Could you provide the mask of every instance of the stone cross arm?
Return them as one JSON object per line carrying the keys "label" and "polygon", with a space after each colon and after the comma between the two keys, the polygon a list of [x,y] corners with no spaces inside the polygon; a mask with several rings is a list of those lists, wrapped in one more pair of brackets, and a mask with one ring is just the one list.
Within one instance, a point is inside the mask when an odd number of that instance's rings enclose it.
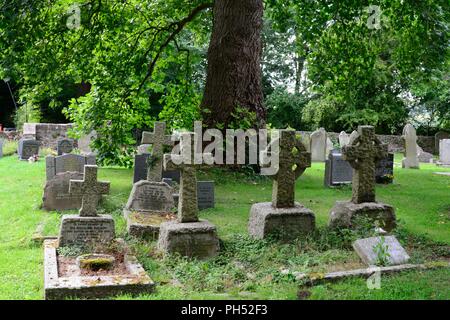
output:
{"label": "stone cross arm", "polygon": [[173,142],[170,135],[165,135],[166,126],[165,122],[155,122],[154,127],[154,131],[152,132],[143,132],[142,139],[142,144],[156,144],[172,146],[175,143]]}

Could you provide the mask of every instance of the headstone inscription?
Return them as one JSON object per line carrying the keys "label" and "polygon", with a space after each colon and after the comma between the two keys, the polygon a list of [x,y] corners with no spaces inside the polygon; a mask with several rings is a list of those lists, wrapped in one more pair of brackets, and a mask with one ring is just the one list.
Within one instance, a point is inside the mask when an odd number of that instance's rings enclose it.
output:
{"label": "headstone inscription", "polygon": [[[354,249],[363,262],[369,266],[379,265],[385,263],[388,265],[399,265],[407,263],[410,258],[405,250],[394,236],[381,236],[379,237],[374,237],[356,240],[353,244]],[[381,257],[378,255],[379,250],[383,250],[386,254]],[[380,261],[380,259],[384,259],[387,261]]]}
{"label": "headstone inscription", "polygon": [[324,182],[325,186],[330,187],[338,186],[352,183],[353,170],[349,163],[343,159],[342,153],[338,152],[330,152],[327,160],[325,164],[325,175]]}
{"label": "headstone inscription", "polygon": [[404,142],[405,149],[404,153],[405,157],[402,161],[402,168],[412,168],[419,169],[419,163],[417,155],[418,154],[417,147],[417,137],[415,128],[411,124],[407,124],[404,128],[402,138]]}
{"label": "headstone inscription", "polygon": [[177,221],[166,222],[161,224],[158,244],[158,248],[164,252],[169,253],[178,253],[184,256],[203,258],[211,257],[217,254],[219,248],[219,244],[216,227],[206,220],[199,220],[198,215],[197,181],[196,176],[196,169],[205,165],[194,162],[194,154],[198,151],[194,148],[196,139],[194,133],[185,132],[180,135],[180,154],[166,154],[164,157],[164,168],[167,170],[179,170],[181,174],[178,209],[178,217]]}
{"label": "headstone inscription", "polygon": [[73,140],[69,139],[61,139],[57,141],[57,153],[59,156],[64,154],[68,154],[72,152],[74,148],[74,144]]}
{"label": "headstone inscription", "polygon": [[[264,167],[268,165],[268,155],[270,154],[272,159],[275,157],[279,159],[278,168],[277,172],[271,175],[273,180],[272,195],[272,202],[257,203],[252,206],[248,225],[248,231],[251,236],[257,239],[262,239],[274,233],[284,239],[292,239],[304,234],[308,233],[314,230],[315,226],[315,217],[313,212],[305,207],[301,204],[295,201],[295,184],[297,179],[303,174],[307,167],[311,167],[311,153],[307,152],[303,144],[296,136],[294,130],[279,130],[279,137],[275,137],[266,151],[261,154],[261,160]],[[275,146],[279,146],[278,151]]]}
{"label": "headstone inscription", "polygon": [[383,184],[389,184],[393,182],[394,178],[394,154],[392,153],[387,153],[387,156],[382,159],[377,161],[376,166],[375,173],[376,183]]}
{"label": "headstone inscription", "polygon": [[19,160],[27,160],[31,157],[39,154],[39,142],[33,139],[28,139],[22,138],[24,139],[19,140],[18,147],[18,152]]}
{"label": "headstone inscription", "polygon": [[109,215],[98,215],[96,207],[99,197],[104,194],[108,194],[110,186],[109,182],[97,182],[97,173],[98,167],[94,165],[86,165],[84,168],[84,180],[71,180],[69,186],[69,194],[80,195],[82,198],[82,204],[78,215],[63,215],[59,237],[59,246],[95,246],[109,244],[115,237],[115,227],[113,218]]}
{"label": "headstone inscription", "polygon": [[74,154],[65,154],[61,156],[52,156],[50,155],[46,157],[46,177],[47,181],[51,180],[56,174],[64,172],[84,172],[84,165],[95,165],[96,161],[95,156],[91,154],[87,156]]}
{"label": "headstone inscription", "polygon": [[353,168],[352,193],[352,200],[348,202],[337,201],[330,214],[329,226],[333,228],[340,227],[351,227],[355,222],[356,216],[364,216],[370,219],[382,223],[382,228],[388,231],[392,230],[396,226],[395,211],[392,206],[375,201],[375,186],[376,162],[386,157],[387,153],[387,145],[381,143],[375,135],[375,129],[371,126],[359,126],[358,131],[358,136],[351,143],[342,149],[344,160],[347,160]]}

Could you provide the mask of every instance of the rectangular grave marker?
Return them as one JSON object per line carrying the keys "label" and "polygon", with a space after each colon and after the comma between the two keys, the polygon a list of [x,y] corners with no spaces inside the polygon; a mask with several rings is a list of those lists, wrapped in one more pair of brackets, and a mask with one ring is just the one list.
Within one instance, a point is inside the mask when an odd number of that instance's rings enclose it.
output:
{"label": "rectangular grave marker", "polygon": [[201,210],[210,208],[214,208],[215,204],[214,185],[214,181],[198,181],[197,184],[197,189],[198,209]]}
{"label": "rectangular grave marker", "polygon": [[342,185],[347,184],[352,184],[353,170],[349,163],[343,159],[342,153],[338,152],[331,152],[328,157],[325,164],[325,186],[329,187]]}
{"label": "rectangular grave marker", "polygon": [[33,139],[23,139],[19,140],[18,148],[18,152],[19,160],[27,160],[31,157],[39,154],[39,142]]}

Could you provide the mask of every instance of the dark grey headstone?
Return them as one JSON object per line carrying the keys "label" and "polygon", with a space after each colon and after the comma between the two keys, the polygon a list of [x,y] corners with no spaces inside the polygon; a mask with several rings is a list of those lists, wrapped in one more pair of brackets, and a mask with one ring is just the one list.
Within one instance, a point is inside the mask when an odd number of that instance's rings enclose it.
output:
{"label": "dark grey headstone", "polygon": [[[380,160],[377,164],[376,169],[376,182],[379,183],[392,183],[393,181],[394,169],[394,154],[392,153],[388,153],[388,156],[384,159]],[[389,178],[392,177],[392,179]]]}
{"label": "dark grey headstone", "polygon": [[90,155],[86,156],[74,154],[65,154],[61,156],[46,156],[46,173],[47,181],[53,178],[57,173],[68,172],[79,172],[83,173],[85,165],[96,165],[96,160],[94,155]]}
{"label": "dark grey headstone", "polygon": [[20,139],[18,145],[18,152],[19,160],[27,160],[31,157],[39,154],[39,142],[33,139]]}
{"label": "dark grey headstone", "polygon": [[[148,166],[147,161],[151,155],[151,154],[146,153],[148,154],[139,154],[135,155],[134,168],[133,183],[135,183],[141,180],[146,180],[147,178],[147,170]],[[163,171],[162,176],[164,178],[168,178],[179,183],[180,181],[180,172],[178,171]]]}
{"label": "dark grey headstone", "polygon": [[329,155],[326,161],[325,166],[325,186],[331,187],[346,184],[351,184],[352,182],[353,170],[349,163],[343,159],[342,155],[338,150],[333,150]]}
{"label": "dark grey headstone", "polygon": [[57,154],[59,155],[68,154],[72,152],[74,148],[74,145],[73,140],[69,139],[62,139],[57,141]]}
{"label": "dark grey headstone", "polygon": [[209,208],[214,208],[215,204],[214,189],[214,181],[198,181],[197,184],[197,195],[198,209],[201,210]]}

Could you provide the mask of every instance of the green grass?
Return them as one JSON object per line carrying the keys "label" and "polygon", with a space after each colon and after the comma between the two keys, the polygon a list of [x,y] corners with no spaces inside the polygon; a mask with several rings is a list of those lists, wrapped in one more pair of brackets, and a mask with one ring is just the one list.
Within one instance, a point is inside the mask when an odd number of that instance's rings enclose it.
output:
{"label": "green grass", "polygon": [[[221,252],[218,257],[205,261],[188,260],[179,257],[163,258],[155,249],[155,242],[136,241],[127,237],[121,211],[129,195],[132,185],[132,170],[117,168],[101,168],[98,178],[111,181],[111,194],[105,198],[100,211],[114,215],[118,235],[128,241],[149,274],[157,283],[156,294],[136,298],[143,299],[296,299],[299,284],[295,279],[294,272],[321,272],[362,266],[350,247],[351,241],[364,234],[364,230],[351,233],[338,234],[325,228],[329,212],[335,201],[349,199],[351,195],[351,188],[329,189],[323,187],[324,164],[314,163],[297,182],[296,199],[316,213],[318,230],[312,237],[291,243],[279,243],[275,241],[254,241],[247,236],[246,227],[250,207],[253,203],[271,200],[271,181],[263,178],[250,178],[242,174],[226,173],[219,169],[198,174],[203,179],[212,179],[216,181],[216,208],[202,211],[200,216],[217,225],[221,242]],[[56,212],[46,212],[39,209],[45,180],[45,162],[42,157],[38,163],[19,162],[15,156],[0,159],[0,246],[0,299],[43,299],[43,250],[41,245],[33,243],[32,237],[36,230],[42,229],[45,235],[57,235],[61,214]],[[377,186],[378,200],[394,205],[401,224],[397,231],[397,236],[411,254],[413,262],[423,262],[450,257],[450,177],[433,175],[433,171],[450,171],[423,163],[420,170],[395,168],[395,184]],[[448,268],[424,272],[407,272],[382,278],[382,290],[368,290],[364,279],[350,279],[331,284],[321,285],[310,289],[312,299],[450,299],[448,287],[450,276]],[[401,162],[397,154],[395,162]]]}

